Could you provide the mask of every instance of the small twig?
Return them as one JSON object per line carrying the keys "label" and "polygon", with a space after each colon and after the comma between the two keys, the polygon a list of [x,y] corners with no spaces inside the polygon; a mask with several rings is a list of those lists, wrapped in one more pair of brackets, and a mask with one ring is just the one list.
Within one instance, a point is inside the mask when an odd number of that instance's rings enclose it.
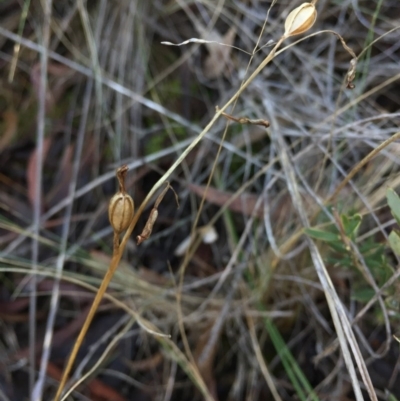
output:
{"label": "small twig", "polygon": [[[220,113],[226,118],[237,123],[242,124],[247,124],[265,126],[263,127],[268,128],[270,125],[269,121],[261,119],[253,119],[253,120],[246,117],[240,117],[238,118],[224,112]],[[220,110],[218,106],[216,106],[216,112],[219,112]]]}

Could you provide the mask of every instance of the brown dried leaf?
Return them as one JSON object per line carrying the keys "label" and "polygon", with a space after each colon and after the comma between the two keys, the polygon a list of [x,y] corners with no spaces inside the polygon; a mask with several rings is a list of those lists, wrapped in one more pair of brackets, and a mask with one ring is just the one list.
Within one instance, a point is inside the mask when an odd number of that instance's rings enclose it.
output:
{"label": "brown dried leaf", "polygon": [[136,371],[146,371],[154,369],[162,362],[164,357],[162,353],[159,352],[146,359],[133,361],[127,360],[125,360],[125,362],[130,369]]}
{"label": "brown dried leaf", "polygon": [[[48,66],[48,75],[54,77],[48,85],[46,95],[46,110],[49,111],[58,101],[68,87],[78,79],[79,75],[77,72],[67,67],[57,63],[51,62]],[[32,67],[30,76],[33,88],[38,98],[39,95],[40,81],[40,76],[41,70],[40,63],[37,63]]]}
{"label": "brown dried leaf", "polygon": [[[93,300],[94,296],[93,293],[77,285],[63,281],[59,283],[60,288],[60,292],[64,298],[69,299],[76,305],[79,305],[79,307],[86,305]],[[54,279],[44,279],[38,283],[38,291],[45,293],[46,292],[51,293],[54,288]]]}
{"label": "brown dried leaf", "polygon": [[[114,389],[104,383],[98,379],[93,379],[87,384],[91,393],[91,398],[89,398],[93,400],[122,401],[127,401],[127,399]],[[62,370],[53,363],[49,361],[47,368],[47,374],[58,381],[60,381],[62,376]]]}
{"label": "brown dried leaf", "polygon": [[0,153],[9,145],[12,139],[16,132],[18,123],[18,116],[16,112],[11,109],[7,109],[9,110],[4,111],[3,115],[2,115],[4,123],[4,129],[0,136]]}
{"label": "brown dried leaf", "polygon": [[58,177],[56,185],[49,192],[46,197],[46,203],[50,207],[52,207],[63,199],[67,197],[69,191],[69,187],[72,175],[73,168],[72,163],[73,149],[74,149],[73,145],[69,145],[64,151],[61,161],[59,169],[60,173]]}
{"label": "brown dried leaf", "polygon": [[[215,377],[214,374],[214,365],[215,357],[218,346],[219,341],[212,341],[212,346],[209,350],[209,345],[210,337],[213,332],[212,330],[213,326],[211,325],[208,329],[204,330],[200,336],[199,336],[197,344],[193,355],[200,373],[203,379],[206,384],[208,389],[213,396],[214,400],[218,400]],[[218,338],[220,337],[221,331],[220,329],[218,333]]]}
{"label": "brown dried leaf", "polygon": [[[37,194],[36,193],[36,174],[37,152],[36,148],[31,154],[28,161],[27,170],[27,178],[28,194],[28,198],[31,204],[34,205]],[[49,150],[50,146],[53,140],[49,137],[50,138],[45,138],[43,146],[43,159],[44,161]]]}
{"label": "brown dried leaf", "polygon": [[218,78],[226,71],[229,61],[232,48],[229,46],[232,46],[236,35],[236,27],[230,28],[225,35],[221,37],[219,34],[213,31],[207,35],[206,40],[214,41],[225,44],[226,46],[221,45],[216,43],[211,43],[207,44],[207,48],[209,53],[204,63],[204,74],[207,78],[212,79]]}
{"label": "brown dried leaf", "polygon": [[140,267],[138,272],[139,274],[140,279],[154,285],[161,286],[159,287],[165,286],[169,283],[169,279],[166,277],[154,271],[144,267]]}
{"label": "brown dried leaf", "polygon": [[7,314],[16,313],[26,309],[30,302],[29,298],[19,298],[9,301],[0,301],[0,313]]}
{"label": "brown dried leaf", "polygon": [[[66,342],[78,333],[84,322],[85,321],[90,308],[90,304],[73,320],[54,333],[52,344],[53,349],[65,346]],[[29,347],[20,349],[18,352],[10,356],[10,361],[17,361],[27,357],[29,354]],[[35,349],[37,353],[41,353],[43,346],[43,339],[38,339],[35,345]]]}
{"label": "brown dried leaf", "polygon": [[[206,187],[193,184],[189,184],[188,186],[191,191],[195,193],[201,197],[205,196],[205,199],[209,202],[217,205],[222,206],[232,199],[235,194],[231,192],[222,191],[211,187],[208,188],[206,193]],[[228,209],[232,211],[241,213],[246,216],[250,216],[254,211],[259,196],[254,194],[250,194],[244,193],[232,201],[228,207]],[[263,210],[262,206],[255,211],[255,215],[260,218],[264,217],[263,216]]]}

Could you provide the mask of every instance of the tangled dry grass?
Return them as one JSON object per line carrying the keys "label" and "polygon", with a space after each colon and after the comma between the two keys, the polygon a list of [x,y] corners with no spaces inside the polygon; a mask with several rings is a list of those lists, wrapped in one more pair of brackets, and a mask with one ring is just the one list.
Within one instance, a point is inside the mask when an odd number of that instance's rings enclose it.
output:
{"label": "tangled dry grass", "polygon": [[[158,209],[159,215],[150,238],[138,247],[132,237],[77,358],[70,384],[83,380],[68,398],[72,400],[293,400],[400,399],[398,342],[392,336],[399,331],[398,259],[387,244],[388,233],[396,225],[386,205],[386,188],[398,188],[399,77],[399,6],[396,1],[318,0],[318,17],[311,31],[286,40],[274,58],[240,94],[228,115],[266,121],[271,125],[239,124],[220,117],[168,179],[179,196],[179,210],[172,193],[167,193]],[[127,189],[139,206],[158,181],[215,116],[217,106],[222,107],[266,57],[284,32],[284,20],[299,1],[118,1],[111,0],[52,2],[4,0],[0,5],[1,112],[0,163],[0,291],[1,343],[0,398],[6,400],[52,400],[67,357],[112,257],[113,235],[107,217],[107,204],[115,189],[115,168],[128,164]],[[359,58],[354,90],[345,89],[351,57],[333,31],[340,35]],[[135,236],[141,232],[155,196],[139,221]],[[166,46],[160,42],[180,43],[195,38],[182,46]],[[149,333],[149,328],[170,338]]]}

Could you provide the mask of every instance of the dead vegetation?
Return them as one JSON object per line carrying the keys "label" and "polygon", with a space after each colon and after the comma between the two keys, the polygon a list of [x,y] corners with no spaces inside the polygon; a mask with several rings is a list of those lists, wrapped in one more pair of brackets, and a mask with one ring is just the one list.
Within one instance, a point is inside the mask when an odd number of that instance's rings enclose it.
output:
{"label": "dead vegetation", "polygon": [[[293,14],[285,25],[289,13],[302,2],[220,1],[70,1],[62,2],[5,0],[0,5],[1,120],[0,125],[0,305],[1,341],[0,400],[53,400],[67,360],[105,273],[113,261],[113,230],[108,221],[108,202],[117,189],[114,171],[125,163],[130,169],[123,183],[139,209],[133,236],[121,237],[120,261],[77,356],[64,397],[69,400],[230,400],[400,400],[398,344],[393,336],[399,333],[398,259],[388,245],[388,234],[396,224],[387,206],[386,188],[398,189],[399,85],[398,19],[400,7],[395,1],[356,2],[319,0],[315,5],[318,14],[312,29],[294,38]],[[179,209],[173,191],[164,192],[166,178],[179,197]],[[224,109],[229,100],[235,107]]]}

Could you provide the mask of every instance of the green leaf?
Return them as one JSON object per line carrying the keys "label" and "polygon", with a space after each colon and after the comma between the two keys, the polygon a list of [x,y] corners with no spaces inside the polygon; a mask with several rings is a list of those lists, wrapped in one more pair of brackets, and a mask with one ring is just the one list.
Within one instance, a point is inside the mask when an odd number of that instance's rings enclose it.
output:
{"label": "green leaf", "polygon": [[352,216],[350,216],[342,215],[341,218],[345,233],[348,237],[354,239],[354,238],[361,223],[362,219],[361,215],[360,214],[356,214]]}
{"label": "green leaf", "polygon": [[400,225],[400,199],[398,195],[392,188],[388,188],[386,192],[387,201],[390,208],[393,216],[396,220],[399,225]]}
{"label": "green leaf", "polygon": [[[386,397],[387,395],[387,400],[390,401],[398,401],[398,397],[397,399],[393,394],[388,392],[389,391],[385,391],[387,392]],[[396,338],[395,336],[396,340],[400,341]]]}
{"label": "green leaf", "polygon": [[396,230],[394,230],[390,233],[389,238],[389,243],[392,249],[395,254],[400,255],[400,236]]}
{"label": "green leaf", "polygon": [[361,288],[363,289],[358,289],[354,291],[352,295],[352,299],[353,299],[360,302],[367,303],[375,294],[374,290],[370,288]]}
{"label": "green leaf", "polygon": [[339,254],[341,254],[345,255],[348,253],[348,249],[344,243],[342,242],[336,241],[338,242],[330,242],[329,245],[333,250]]}
{"label": "green leaf", "polygon": [[[264,318],[265,326],[269,334],[277,353],[278,354],[286,372],[297,394],[298,398],[302,401],[319,401],[319,398],[309,382],[307,377],[298,364],[290,349],[286,344],[277,327],[269,318]],[[263,306],[259,308],[263,311]]]}
{"label": "green leaf", "polygon": [[338,234],[326,231],[316,229],[312,228],[306,228],[304,231],[307,235],[315,239],[320,240],[327,242],[340,242],[341,240],[340,236]]}

